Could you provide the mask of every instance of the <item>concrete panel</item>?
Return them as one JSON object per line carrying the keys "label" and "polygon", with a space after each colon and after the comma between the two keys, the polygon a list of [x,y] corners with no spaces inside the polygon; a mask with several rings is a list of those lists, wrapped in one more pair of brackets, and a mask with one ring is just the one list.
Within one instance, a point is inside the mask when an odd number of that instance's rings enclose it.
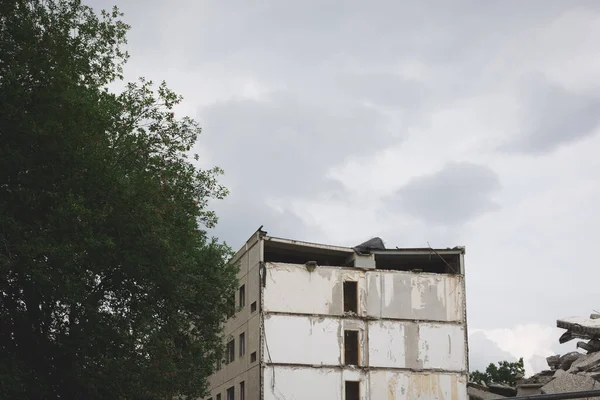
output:
{"label": "concrete panel", "polygon": [[396,271],[370,271],[366,273],[368,293],[367,302],[367,310],[368,316],[378,318],[439,321],[448,321],[457,322],[463,320],[463,277],[458,275],[415,273]]}
{"label": "concrete panel", "polygon": [[467,400],[466,385],[466,378],[464,375],[437,373],[422,373],[402,372],[380,371],[371,371],[369,374],[369,399],[406,400]]}
{"label": "concrete panel", "polygon": [[248,258],[248,268],[252,268],[258,265],[262,258],[261,257],[261,242],[259,241],[260,242],[256,242],[253,246],[249,248],[247,252]]}
{"label": "concrete panel", "polygon": [[265,400],[295,399],[299,400],[310,399],[344,400],[344,393],[345,381],[360,381],[360,400],[378,399],[395,400],[466,400],[466,376],[457,374],[439,373],[416,373],[407,371],[393,372],[382,370],[366,372],[358,370],[318,368],[307,368],[276,366],[268,366],[265,370],[264,381]]}
{"label": "concrete panel", "polygon": [[276,363],[317,365],[340,365],[341,349],[343,341],[341,333],[340,319],[325,319],[313,317],[308,317],[277,315],[267,315],[264,320],[265,346],[265,361]]}
{"label": "concrete panel", "polygon": [[462,371],[466,370],[465,343],[465,331],[463,326],[448,324],[419,324],[419,341],[418,345],[419,355],[419,359],[422,363],[424,369],[441,369],[451,371]]}
{"label": "concrete panel", "polygon": [[365,272],[356,270],[333,267],[318,266],[313,272],[309,272],[303,265],[278,263],[267,263],[267,283],[264,293],[265,311],[280,312],[290,312],[302,314],[343,315],[343,281],[348,280],[358,282],[359,298],[359,314],[364,314],[366,302]]}
{"label": "concrete panel", "polygon": [[[247,371],[246,376],[246,386],[247,390],[245,400],[260,400],[260,367],[258,364],[253,367]],[[223,400],[227,399],[224,396]]]}
{"label": "concrete panel", "polygon": [[237,275],[239,279],[243,278],[248,272],[249,260],[249,256],[248,252],[244,252],[239,258],[237,262],[239,267],[239,270]]}
{"label": "concrete panel", "polygon": [[405,368],[406,364],[405,333],[404,324],[400,322],[390,321],[373,321],[368,323],[368,354],[370,366],[392,368]]}
{"label": "concrete panel", "polygon": [[315,368],[294,368],[277,366],[265,368],[264,379],[264,400],[278,400],[285,399],[290,400],[294,399],[299,400],[342,400],[342,385],[341,372],[338,370]]}
{"label": "concrete panel", "polygon": [[458,322],[464,319],[463,300],[464,296],[463,277],[458,275],[415,273],[396,271],[362,271],[339,267],[318,266],[313,272],[309,272],[302,264],[267,263],[267,286],[265,290],[265,311],[288,312],[307,314],[343,315],[343,281],[349,280],[358,282],[359,298],[359,315],[377,318],[451,322]]}

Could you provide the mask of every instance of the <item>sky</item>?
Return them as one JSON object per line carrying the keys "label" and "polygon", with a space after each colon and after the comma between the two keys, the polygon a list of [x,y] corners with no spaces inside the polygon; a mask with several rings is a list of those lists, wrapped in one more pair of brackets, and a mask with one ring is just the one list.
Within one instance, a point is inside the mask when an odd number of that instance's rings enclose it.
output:
{"label": "sky", "polygon": [[[600,234],[600,156],[600,91],[600,1],[397,1],[319,0],[287,1],[121,0],[117,3],[132,27],[128,37],[131,58],[125,70],[128,81],[144,76],[157,82],[164,80],[185,99],[176,113],[196,118],[204,128],[196,148],[202,167],[218,166],[226,170],[221,182],[231,190],[227,199],[213,204],[221,220],[211,233],[237,249],[261,224],[271,236],[351,246],[377,235],[390,247],[467,246],[465,259],[471,367],[480,369],[500,359],[524,357],[528,374],[546,368],[544,357],[576,349],[574,342],[559,346],[555,319],[575,315],[586,316],[600,306],[597,299],[600,270],[594,248]],[[95,9],[111,7],[116,0],[87,0]]]}

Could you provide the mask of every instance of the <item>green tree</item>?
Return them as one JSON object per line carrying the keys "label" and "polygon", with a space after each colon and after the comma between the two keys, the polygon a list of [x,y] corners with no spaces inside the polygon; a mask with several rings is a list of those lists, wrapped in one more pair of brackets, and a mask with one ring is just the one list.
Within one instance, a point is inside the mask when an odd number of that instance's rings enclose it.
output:
{"label": "green tree", "polygon": [[484,373],[477,370],[470,373],[469,380],[476,383],[483,383],[487,385],[491,383],[504,384],[515,386],[518,377],[525,374],[523,358],[521,358],[516,362],[509,362],[505,361],[497,362],[498,366],[492,363],[489,364]]}
{"label": "green tree", "polygon": [[129,55],[123,49],[128,28],[117,9],[99,14],[77,0],[13,0],[0,2],[0,399],[162,399],[177,394],[197,397],[206,390],[206,379],[222,356],[222,328],[229,300],[235,293],[237,267],[229,263],[230,249],[205,233],[216,223],[216,215],[207,208],[208,200],[225,196],[227,190],[218,184],[219,169],[198,170],[188,156],[201,128],[190,118],[176,118],[172,109],[182,99],[162,84],[157,87],[142,79],[119,94],[108,92],[107,85],[122,77],[122,68]]}

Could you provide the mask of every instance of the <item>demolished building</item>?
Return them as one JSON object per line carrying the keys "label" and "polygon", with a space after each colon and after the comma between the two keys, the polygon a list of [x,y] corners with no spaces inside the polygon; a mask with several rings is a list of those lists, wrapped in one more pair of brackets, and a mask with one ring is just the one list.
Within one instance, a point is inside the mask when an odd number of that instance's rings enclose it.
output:
{"label": "demolished building", "polygon": [[[574,351],[561,355],[554,355],[546,358],[549,369],[527,378],[520,379],[515,388],[508,388],[502,385],[491,385],[487,387],[469,382],[468,389],[469,399],[476,400],[509,398],[542,395],[564,394],[576,392],[596,392],[594,396],[585,397],[589,399],[600,399],[600,339],[600,314],[591,314],[590,318],[576,317],[560,318],[557,322],[557,328],[567,329],[559,339],[559,343],[563,344],[575,339],[583,339],[576,343],[576,347],[584,351]],[[512,393],[507,395],[506,390]],[[570,397],[556,397],[560,398],[572,398]]]}
{"label": "demolished building", "polygon": [[226,359],[209,379],[211,400],[331,399],[336,400],[401,399],[467,399],[467,328],[464,271],[464,248],[440,249],[422,248],[386,249],[381,239],[376,238],[353,248],[310,243],[272,237],[259,229],[233,257],[240,265],[239,279],[240,287],[236,297],[238,311],[226,323],[227,350]]}

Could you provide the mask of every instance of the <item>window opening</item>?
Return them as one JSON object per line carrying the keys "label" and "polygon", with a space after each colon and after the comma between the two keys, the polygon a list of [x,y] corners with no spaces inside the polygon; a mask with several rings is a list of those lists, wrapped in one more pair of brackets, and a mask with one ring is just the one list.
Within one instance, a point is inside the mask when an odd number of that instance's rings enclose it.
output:
{"label": "window opening", "polygon": [[344,330],[344,355],[345,365],[358,365],[359,357],[359,332],[355,330]]}
{"label": "window opening", "polygon": [[360,383],[357,381],[346,381],[345,384],[345,400],[359,400],[360,396]]}
{"label": "window opening", "polygon": [[229,298],[227,306],[227,318],[230,318],[235,315],[236,310],[235,309],[235,291],[233,295],[233,296]]}
{"label": "window opening", "polygon": [[240,400],[245,400],[245,383],[243,380],[240,384]]}
{"label": "window opening", "polygon": [[244,332],[239,335],[239,356],[241,357],[245,355],[245,332]]}
{"label": "window opening", "polygon": [[344,308],[344,312],[358,313],[358,293],[357,282],[353,281],[345,281],[343,284]]}
{"label": "window opening", "polygon": [[226,400],[235,400],[235,387],[233,386],[229,388],[228,387],[226,394]]}
{"label": "window opening", "polygon": [[257,308],[257,304],[256,301],[252,303],[251,306],[251,313],[254,313],[255,312]]}
{"label": "window opening", "polygon": [[256,352],[252,352],[250,358],[252,359],[249,361],[253,362],[256,362],[257,358],[257,354]]}
{"label": "window opening", "polygon": [[243,308],[245,305],[245,285],[242,285],[239,290],[239,308]]}
{"label": "window opening", "polygon": [[235,359],[235,344],[234,340],[231,340],[231,341],[227,343],[227,363],[230,363],[234,361]]}

